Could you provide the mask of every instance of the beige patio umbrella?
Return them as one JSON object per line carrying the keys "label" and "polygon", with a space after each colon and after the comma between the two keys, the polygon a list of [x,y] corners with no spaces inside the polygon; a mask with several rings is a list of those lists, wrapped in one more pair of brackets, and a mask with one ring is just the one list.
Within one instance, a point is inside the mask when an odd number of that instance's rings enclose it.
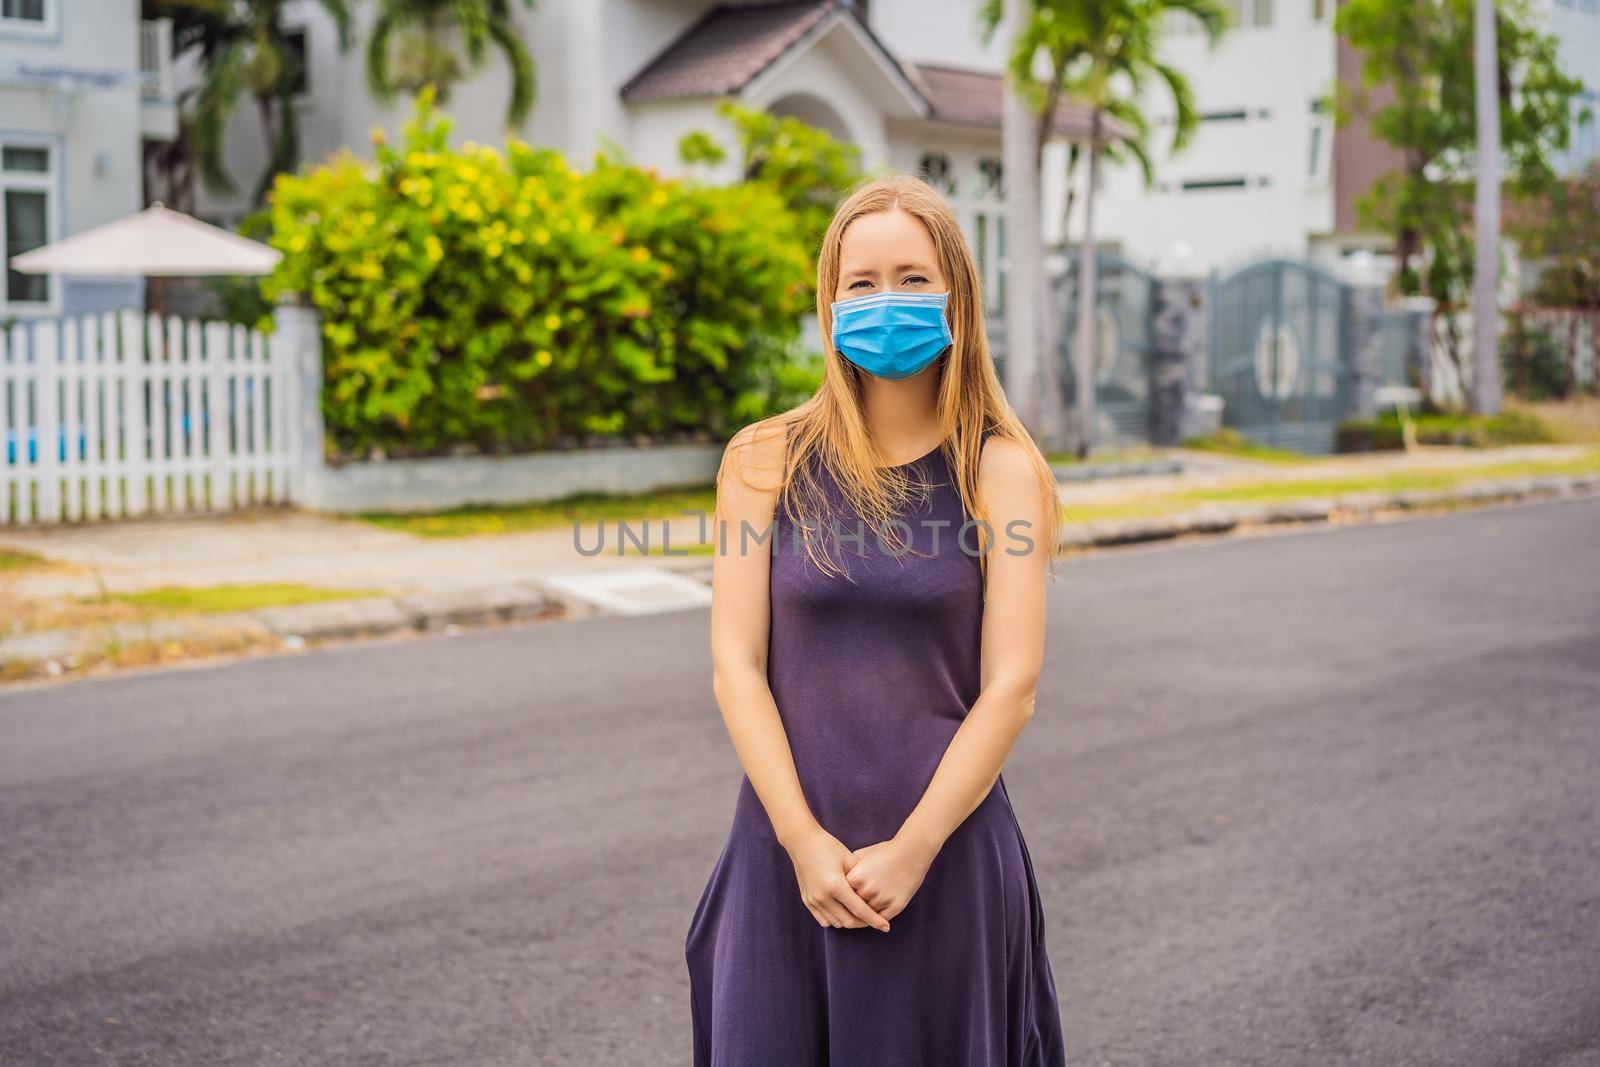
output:
{"label": "beige patio umbrella", "polygon": [[[16,256],[9,261],[12,268],[25,273],[79,276],[138,276],[155,278],[227,275],[263,275],[271,272],[283,255],[279,251],[156,203],[143,211]],[[158,281],[157,302],[159,312],[161,292]]]}

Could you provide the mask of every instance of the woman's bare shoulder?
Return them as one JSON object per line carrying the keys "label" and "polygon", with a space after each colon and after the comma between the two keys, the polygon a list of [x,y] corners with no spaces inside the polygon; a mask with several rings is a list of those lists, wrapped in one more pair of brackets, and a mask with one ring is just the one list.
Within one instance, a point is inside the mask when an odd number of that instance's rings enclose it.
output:
{"label": "woman's bare shoulder", "polygon": [[978,482],[981,490],[1000,493],[1031,492],[1037,487],[1038,476],[1035,460],[1036,448],[1029,443],[992,433],[984,442],[978,465]]}
{"label": "woman's bare shoulder", "polygon": [[744,426],[732,436],[725,447],[719,481],[728,476],[735,476],[757,492],[774,493],[780,488],[785,469],[789,428],[788,421],[783,415],[775,415]]}

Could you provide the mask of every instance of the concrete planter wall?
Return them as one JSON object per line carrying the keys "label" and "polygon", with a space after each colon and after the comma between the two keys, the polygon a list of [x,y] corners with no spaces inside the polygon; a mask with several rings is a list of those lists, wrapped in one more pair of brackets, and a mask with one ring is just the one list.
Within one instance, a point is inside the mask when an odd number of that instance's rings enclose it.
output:
{"label": "concrete planter wall", "polygon": [[303,504],[317,510],[344,513],[367,511],[430,511],[471,504],[512,504],[550,501],[580,493],[628,494],[681,486],[711,484],[724,448],[719,443],[634,447],[617,447],[508,456],[466,456],[350,463],[338,467],[324,466],[313,472],[311,490]]}

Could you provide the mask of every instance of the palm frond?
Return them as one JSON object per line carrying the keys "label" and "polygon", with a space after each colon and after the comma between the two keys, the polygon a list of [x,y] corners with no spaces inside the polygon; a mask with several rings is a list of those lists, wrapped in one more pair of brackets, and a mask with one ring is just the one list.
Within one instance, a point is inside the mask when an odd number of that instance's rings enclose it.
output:
{"label": "palm frond", "polygon": [[237,189],[223,161],[223,152],[226,120],[244,89],[247,45],[241,40],[232,43],[216,52],[204,66],[194,105],[194,151],[202,181],[207,188],[216,193],[231,194]]}
{"label": "palm frond", "polygon": [[495,19],[489,23],[489,32],[506,57],[512,74],[511,98],[508,104],[507,121],[509,125],[520,125],[533,106],[537,91],[536,74],[532,58],[510,22],[504,19]]}

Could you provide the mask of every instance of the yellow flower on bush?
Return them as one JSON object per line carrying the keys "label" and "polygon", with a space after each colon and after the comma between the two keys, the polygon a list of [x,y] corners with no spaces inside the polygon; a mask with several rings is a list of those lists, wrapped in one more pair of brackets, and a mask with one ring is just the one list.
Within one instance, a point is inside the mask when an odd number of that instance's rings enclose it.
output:
{"label": "yellow flower on bush", "polygon": [[444,254],[442,245],[437,236],[430,234],[425,238],[424,245],[425,254],[432,263],[439,263],[443,258]]}
{"label": "yellow flower on bush", "polygon": [[542,367],[549,367],[553,362],[553,356],[551,352],[547,350],[541,350],[536,353],[535,360]]}
{"label": "yellow flower on bush", "polygon": [[559,330],[563,321],[560,315],[552,312],[546,316],[545,323],[546,328],[552,332]]}

